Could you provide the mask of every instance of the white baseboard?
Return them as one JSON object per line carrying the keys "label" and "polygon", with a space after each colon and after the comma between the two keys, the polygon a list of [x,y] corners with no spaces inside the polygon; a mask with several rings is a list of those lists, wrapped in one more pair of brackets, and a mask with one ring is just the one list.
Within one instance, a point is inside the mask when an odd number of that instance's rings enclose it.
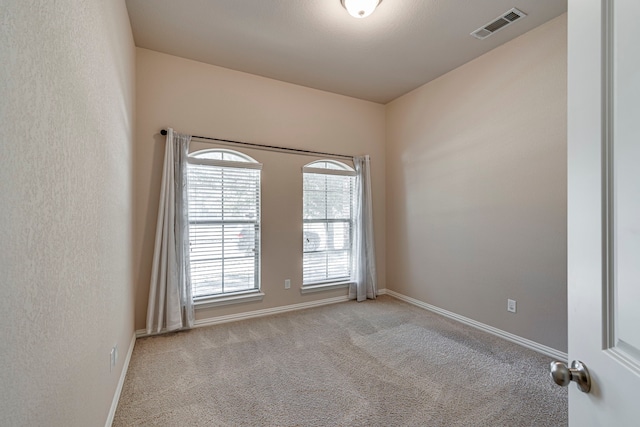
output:
{"label": "white baseboard", "polygon": [[[277,314],[305,309],[315,307],[343,302],[349,301],[348,296],[343,296],[302,303],[252,311],[197,320],[194,323],[194,328],[207,326],[231,322]],[[145,329],[136,330],[136,338],[150,336]]]}
{"label": "white baseboard", "polygon": [[113,398],[111,406],[106,423],[105,422],[105,427],[111,427],[114,419],[117,407],[119,400],[123,387],[131,358],[135,344],[136,337],[137,333],[134,333],[131,340],[123,366],[115,394]]}
{"label": "white baseboard", "polygon": [[385,294],[419,307],[428,310],[489,333],[543,354],[563,361],[568,361],[568,354],[552,348],[510,333],[474,320],[443,309],[404,295],[394,291],[385,289]]}
{"label": "white baseboard", "polygon": [[302,303],[247,312],[230,315],[214,317],[195,321],[194,327],[200,327],[224,323],[277,314],[305,309],[315,307],[349,301],[348,296],[340,296],[342,297],[337,297]]}
{"label": "white baseboard", "polygon": [[[379,289],[376,295],[388,295],[411,304],[444,316],[489,333],[551,357],[564,361],[568,361],[568,354],[516,335],[432,305],[388,289]],[[332,298],[284,306],[204,319],[196,320],[193,328],[202,327],[282,313],[349,301],[347,296]],[[134,338],[149,336],[144,328],[136,331]],[[125,363],[127,368],[133,347],[133,341]],[[123,383],[126,373],[126,369],[122,373],[121,383]],[[123,384],[119,384],[118,398]],[[115,415],[115,405],[111,410]],[[117,398],[115,402],[117,406]]]}

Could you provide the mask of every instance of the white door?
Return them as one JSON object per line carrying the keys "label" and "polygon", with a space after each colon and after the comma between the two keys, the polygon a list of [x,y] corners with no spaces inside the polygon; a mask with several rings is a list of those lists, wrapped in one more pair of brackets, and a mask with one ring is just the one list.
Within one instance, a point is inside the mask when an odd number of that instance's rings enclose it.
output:
{"label": "white door", "polygon": [[640,426],[640,0],[569,0],[568,30],[568,282],[569,360],[581,360],[591,373],[592,387],[590,393],[583,393],[573,384],[569,385],[569,426]]}

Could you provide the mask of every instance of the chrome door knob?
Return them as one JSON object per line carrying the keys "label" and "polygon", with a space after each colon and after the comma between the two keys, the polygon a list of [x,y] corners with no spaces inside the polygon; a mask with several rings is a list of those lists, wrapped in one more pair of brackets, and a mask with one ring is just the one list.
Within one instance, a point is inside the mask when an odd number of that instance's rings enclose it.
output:
{"label": "chrome door knob", "polygon": [[550,363],[550,374],[555,383],[561,386],[568,386],[571,381],[576,382],[578,388],[585,393],[589,393],[591,386],[591,382],[589,372],[586,366],[582,362],[574,360],[569,369],[566,364],[556,361]]}

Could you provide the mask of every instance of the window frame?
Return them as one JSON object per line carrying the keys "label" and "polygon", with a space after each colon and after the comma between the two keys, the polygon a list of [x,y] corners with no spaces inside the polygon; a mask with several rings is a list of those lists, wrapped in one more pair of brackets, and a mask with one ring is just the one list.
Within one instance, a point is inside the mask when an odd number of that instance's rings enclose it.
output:
{"label": "window frame", "polygon": [[[194,305],[198,308],[204,308],[251,301],[261,300],[264,295],[261,290],[261,223],[262,205],[261,201],[262,193],[262,177],[260,172],[257,179],[256,216],[255,221],[238,221],[212,220],[223,225],[227,224],[252,224],[255,228],[254,278],[254,288],[196,296],[193,281],[191,285]],[[234,169],[262,170],[262,164],[250,156],[238,151],[220,148],[207,148],[190,152],[187,157],[187,175],[191,165],[210,167],[221,169],[227,168]],[[227,153],[245,160],[223,160],[197,157],[211,152],[217,152],[223,154]],[[189,227],[198,222],[189,218]],[[224,278],[224,267],[221,272]],[[221,257],[225,258],[223,251]]]}
{"label": "window frame", "polygon": [[[306,252],[304,248],[304,240],[302,249],[303,257],[303,276],[301,292],[306,293],[338,288],[347,286],[352,283],[351,278],[353,271],[353,252],[355,217],[355,182],[357,174],[354,168],[342,162],[330,159],[320,159],[307,164],[302,168],[303,176],[303,240],[304,238],[304,224],[315,223],[327,224],[332,223],[349,223],[348,270],[350,276],[345,276],[329,278],[325,280],[320,280],[305,282],[304,278],[305,274],[304,259]],[[304,218],[304,201],[305,197],[304,178],[306,173],[323,175],[344,176],[352,177],[350,184],[350,216],[348,220],[328,219],[320,220]],[[326,167],[329,164],[338,167],[330,168]],[[324,163],[324,167],[317,166]]]}

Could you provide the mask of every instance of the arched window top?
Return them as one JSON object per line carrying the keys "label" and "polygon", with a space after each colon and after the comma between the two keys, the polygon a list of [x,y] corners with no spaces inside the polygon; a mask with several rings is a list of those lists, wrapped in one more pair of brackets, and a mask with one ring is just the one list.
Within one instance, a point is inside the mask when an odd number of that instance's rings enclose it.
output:
{"label": "arched window top", "polygon": [[308,164],[303,167],[303,173],[309,173],[333,175],[354,176],[356,175],[356,171],[350,166],[342,162],[334,160],[324,159],[323,160],[315,161]]}
{"label": "arched window top", "polygon": [[255,159],[247,155],[233,150],[227,149],[206,149],[194,152],[189,155],[190,157],[200,159],[216,160],[237,162],[258,163]]}
{"label": "arched window top", "polygon": [[318,160],[320,161],[315,161],[305,165],[305,169],[307,168],[322,169],[334,170],[347,171],[354,171],[354,169],[346,164],[339,161],[333,160]]}

